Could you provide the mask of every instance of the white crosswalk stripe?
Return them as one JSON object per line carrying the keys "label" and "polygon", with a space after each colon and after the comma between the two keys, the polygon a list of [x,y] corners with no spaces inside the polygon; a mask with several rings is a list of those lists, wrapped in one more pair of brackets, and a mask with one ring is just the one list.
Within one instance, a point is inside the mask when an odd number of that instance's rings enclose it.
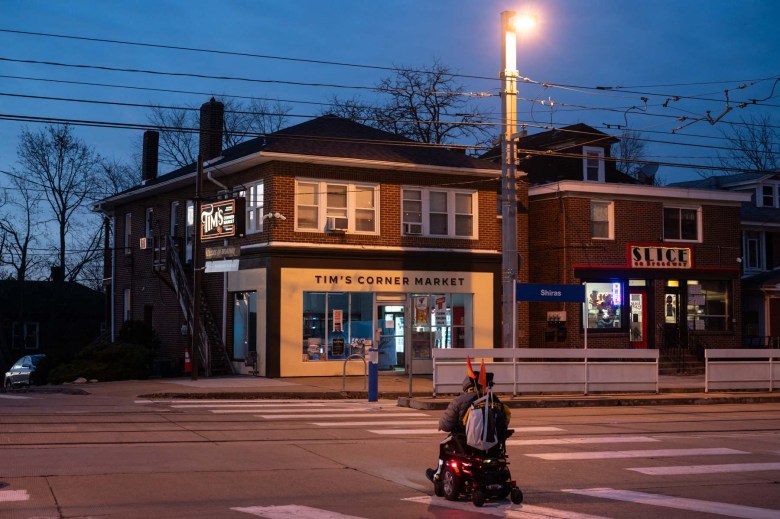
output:
{"label": "white crosswalk stripe", "polygon": [[608,444],[619,443],[631,443],[658,442],[658,439],[645,436],[628,436],[622,437],[606,436],[600,437],[587,437],[553,438],[543,438],[524,440],[510,439],[506,441],[507,446],[556,445],[593,444],[610,443]]}
{"label": "white crosswalk stripe", "polygon": [[651,467],[630,468],[625,469],[649,475],[661,475],[665,476],[674,475],[686,475],[705,474],[746,472],[776,470],[780,470],[780,463],[744,463],[740,464],[697,465],[683,466]]}
{"label": "white crosswalk stripe", "polygon": [[365,519],[357,516],[341,514],[336,512],[299,505],[281,505],[279,506],[266,506],[240,507],[230,508],[232,510],[270,519]]}
{"label": "white crosswalk stripe", "polygon": [[593,488],[591,489],[563,489],[564,492],[619,501],[636,503],[696,512],[700,512],[747,519],[777,519],[780,515],[780,510],[776,510],[724,503],[646,493],[608,488]]}
{"label": "white crosswalk stripe", "polygon": [[422,496],[402,499],[406,501],[420,503],[425,505],[458,510],[469,513],[478,513],[484,515],[515,519],[608,519],[606,517],[561,510],[526,504],[519,505],[503,504],[497,504],[478,509],[470,502],[462,501],[449,501],[443,498],[427,496]]}
{"label": "white crosswalk stripe", "polygon": [[663,449],[647,450],[613,451],[577,452],[555,453],[548,453],[526,454],[526,456],[540,458],[539,459],[560,461],[565,460],[585,460],[615,458],[638,458],[692,456],[717,455],[748,454],[747,452],[728,448],[694,448],[692,449]]}
{"label": "white crosswalk stripe", "polygon": [[0,490],[0,502],[25,501],[29,500],[30,497],[27,490]]}

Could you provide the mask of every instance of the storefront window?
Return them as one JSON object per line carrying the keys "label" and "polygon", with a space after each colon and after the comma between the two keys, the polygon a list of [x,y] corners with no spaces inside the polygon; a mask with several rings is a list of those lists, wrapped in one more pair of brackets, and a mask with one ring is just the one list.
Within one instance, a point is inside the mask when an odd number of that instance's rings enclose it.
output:
{"label": "storefront window", "polygon": [[687,284],[687,321],[689,330],[714,331],[723,331],[728,329],[729,311],[729,282],[719,280],[699,281],[689,280]]}
{"label": "storefront window", "polygon": [[586,314],[585,319],[588,329],[603,330],[614,330],[622,327],[623,283],[621,282],[586,282],[586,294],[588,294],[588,299],[586,303]]}
{"label": "storefront window", "polygon": [[373,293],[324,292],[304,292],[303,297],[304,314],[303,319],[303,359],[309,361],[342,360],[359,347],[361,342],[372,339],[373,307]]}

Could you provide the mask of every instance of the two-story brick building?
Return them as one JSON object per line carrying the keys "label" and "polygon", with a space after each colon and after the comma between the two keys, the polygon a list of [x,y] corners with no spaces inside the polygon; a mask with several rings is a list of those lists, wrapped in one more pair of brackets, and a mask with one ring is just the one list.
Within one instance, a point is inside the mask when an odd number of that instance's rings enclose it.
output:
{"label": "two-story brick building", "polygon": [[[151,322],[162,338],[161,360],[169,363],[171,372],[180,371],[194,324],[191,311],[193,255],[204,266],[202,320],[209,345],[202,353],[213,371],[249,372],[245,362],[256,351],[261,376],[342,375],[347,357],[368,341],[380,347],[380,369],[408,369],[411,361],[415,373],[430,372],[433,347],[501,347],[500,307],[501,219],[497,213],[498,165],[466,156],[463,152],[424,145],[340,118],[323,116],[221,151],[221,104],[212,100],[201,109],[201,153],[206,163],[202,177],[201,199],[205,205],[224,199],[239,199],[237,217],[246,223],[242,237],[206,241],[194,252],[196,164],[160,176],[156,174],[156,134],[146,135],[142,184],[100,202],[97,208],[113,221],[112,243],[105,252],[114,332],[129,318]],[[527,215],[518,216],[519,253],[527,255]],[[347,373],[362,373],[362,362],[346,363]],[[527,315],[521,308],[517,321],[527,328]]]}
{"label": "two-story brick building", "polygon": [[[535,283],[585,284],[586,303],[533,303],[530,310],[530,346],[662,348],[676,346],[738,347],[741,332],[740,247],[740,205],[750,197],[743,193],[718,192],[710,190],[651,186],[617,172],[609,153],[615,138],[581,124],[520,139],[518,145],[521,167],[527,174],[529,201],[529,279]],[[549,322],[549,316],[561,317],[565,311],[565,322]]]}

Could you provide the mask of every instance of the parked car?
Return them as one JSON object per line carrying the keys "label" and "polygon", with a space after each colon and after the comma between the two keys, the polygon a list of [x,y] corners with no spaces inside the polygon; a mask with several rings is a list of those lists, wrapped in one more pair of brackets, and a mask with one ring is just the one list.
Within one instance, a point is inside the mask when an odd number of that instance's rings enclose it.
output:
{"label": "parked car", "polygon": [[30,385],[31,378],[41,360],[46,356],[43,354],[36,354],[34,355],[28,355],[21,358],[5,373],[4,382],[4,387],[7,390],[26,385]]}

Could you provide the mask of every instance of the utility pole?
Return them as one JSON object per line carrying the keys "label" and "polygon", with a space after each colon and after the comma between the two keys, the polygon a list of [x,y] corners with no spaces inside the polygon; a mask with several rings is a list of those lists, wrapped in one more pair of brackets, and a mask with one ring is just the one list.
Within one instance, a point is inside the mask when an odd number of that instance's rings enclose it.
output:
{"label": "utility pole", "polygon": [[502,230],[502,316],[503,320],[502,347],[507,348],[517,348],[517,327],[516,286],[518,262],[517,247],[516,159],[515,137],[517,122],[517,89],[516,84],[519,73],[516,66],[516,34],[514,25],[515,11],[503,11],[501,15],[502,67],[500,74],[502,81],[501,93],[502,109],[501,160],[502,161],[501,184]]}
{"label": "utility pole", "polygon": [[201,223],[200,219],[201,207],[201,188],[203,169],[203,162],[202,155],[199,153],[197,163],[194,208],[194,233],[192,257],[193,272],[192,311],[193,315],[192,346],[192,371],[191,380],[198,380],[198,375],[200,363],[201,344],[200,325],[201,316],[200,295],[201,276],[200,261],[200,245]]}

